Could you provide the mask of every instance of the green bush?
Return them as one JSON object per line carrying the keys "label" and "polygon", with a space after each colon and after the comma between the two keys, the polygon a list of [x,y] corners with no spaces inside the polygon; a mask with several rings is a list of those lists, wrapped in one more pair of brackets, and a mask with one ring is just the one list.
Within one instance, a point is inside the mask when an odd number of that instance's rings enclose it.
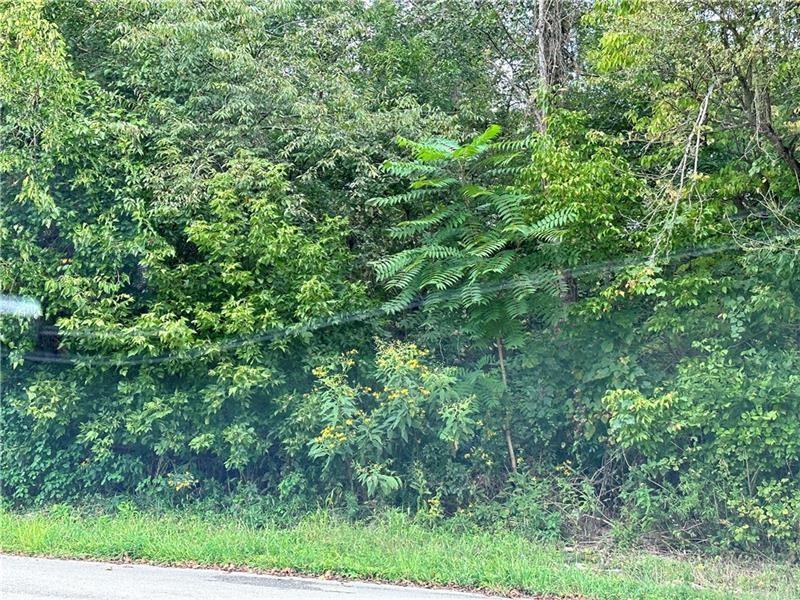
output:
{"label": "green bush", "polygon": [[800,355],[795,351],[773,353],[753,348],[735,355],[726,349],[715,349],[682,363],[674,380],[648,397],[635,390],[610,391],[604,400],[609,413],[609,434],[634,465],[624,495],[629,513],[646,530],[656,526],[685,539],[712,539],[716,542],[746,546],[788,546],[796,551],[800,543],[800,484],[795,475],[800,465]]}

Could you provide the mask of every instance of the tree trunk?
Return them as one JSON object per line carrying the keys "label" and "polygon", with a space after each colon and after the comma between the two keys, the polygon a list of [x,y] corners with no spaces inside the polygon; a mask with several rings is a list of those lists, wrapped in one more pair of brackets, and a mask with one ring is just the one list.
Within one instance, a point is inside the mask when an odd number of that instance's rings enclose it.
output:
{"label": "tree trunk", "polygon": [[798,185],[798,191],[800,191],[800,163],[795,155],[793,149],[786,145],[774,128],[771,122],[761,125],[761,131],[769,141],[773,144],[782,160],[786,163],[792,172]]}
{"label": "tree trunk", "polygon": [[[511,471],[515,473],[517,470],[517,462],[516,455],[511,434],[511,425],[510,423],[511,417],[507,410],[504,425],[504,432],[510,463]],[[504,387],[504,394],[508,387],[508,381],[505,360],[504,342],[502,338],[498,336],[497,343],[498,357],[502,380]]]}
{"label": "tree trunk", "polygon": [[753,81],[752,68],[745,73],[733,68],[740,85],[741,93],[741,104],[744,112],[755,133],[763,135],[773,146],[780,157],[792,172],[800,189],[800,162],[795,155],[794,148],[786,144],[774,127],[772,116],[771,101],[768,89],[761,93],[762,99],[760,103],[756,96],[756,89]]}
{"label": "tree trunk", "polygon": [[538,0],[537,38],[539,55],[539,74],[542,86],[548,90],[562,85],[566,80],[568,59],[567,58],[567,39],[569,35],[569,24],[565,8],[565,0]]}
{"label": "tree trunk", "polygon": [[538,64],[540,93],[539,102],[537,127],[540,133],[545,133],[547,126],[547,115],[552,94],[558,91],[567,79],[568,61],[567,45],[569,34],[569,21],[565,12],[565,0],[538,0],[538,7],[536,32],[538,45]]}
{"label": "tree trunk", "polygon": [[[568,55],[567,48],[570,24],[564,5],[569,0],[538,0],[537,27],[540,93],[537,128],[542,135],[547,131],[547,117],[554,95],[559,93],[568,76]],[[560,275],[563,288],[560,299],[565,303],[571,303],[577,300],[578,294],[577,280],[570,269],[563,269]]]}

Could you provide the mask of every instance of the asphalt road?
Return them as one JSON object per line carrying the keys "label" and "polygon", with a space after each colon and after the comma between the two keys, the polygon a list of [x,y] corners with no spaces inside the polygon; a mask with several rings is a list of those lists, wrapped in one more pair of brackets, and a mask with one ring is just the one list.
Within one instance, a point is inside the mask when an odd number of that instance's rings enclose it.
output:
{"label": "asphalt road", "polygon": [[0,599],[7,600],[272,600],[486,600],[487,596],[449,591],[356,582],[342,582],[309,578],[281,577],[200,569],[168,568],[143,565],[131,565],[21,557],[0,555]]}

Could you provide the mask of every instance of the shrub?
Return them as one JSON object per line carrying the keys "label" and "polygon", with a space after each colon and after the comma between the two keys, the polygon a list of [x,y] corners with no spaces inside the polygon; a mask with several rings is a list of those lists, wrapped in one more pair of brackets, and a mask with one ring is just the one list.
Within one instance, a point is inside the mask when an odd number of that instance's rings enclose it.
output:
{"label": "shrub", "polygon": [[800,543],[800,484],[795,475],[800,467],[800,355],[795,350],[776,353],[751,349],[737,355],[725,349],[716,349],[682,362],[674,381],[648,396],[636,390],[613,390],[604,399],[610,416],[610,436],[634,465],[624,494],[630,515],[645,529],[655,526],[683,539],[708,539],[740,547],[769,546],[797,548]]}

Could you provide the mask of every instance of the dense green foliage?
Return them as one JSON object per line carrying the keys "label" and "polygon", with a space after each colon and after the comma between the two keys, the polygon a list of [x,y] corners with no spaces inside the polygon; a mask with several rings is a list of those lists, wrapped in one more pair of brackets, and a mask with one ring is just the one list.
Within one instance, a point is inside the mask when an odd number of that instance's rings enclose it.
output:
{"label": "dense green foliage", "polygon": [[44,312],[39,319],[2,316],[2,476],[4,501],[17,506],[120,493],[187,501],[240,487],[303,510],[323,502],[358,512],[379,505],[400,506],[434,519],[456,514],[480,523],[501,522],[530,536],[583,535],[611,526],[622,540],[649,533],[674,542],[711,542],[740,549],[800,550],[800,112],[800,10],[792,0],[610,0],[531,3],[521,0],[413,2],[375,1],[0,0],[0,284],[3,293],[38,299]]}

